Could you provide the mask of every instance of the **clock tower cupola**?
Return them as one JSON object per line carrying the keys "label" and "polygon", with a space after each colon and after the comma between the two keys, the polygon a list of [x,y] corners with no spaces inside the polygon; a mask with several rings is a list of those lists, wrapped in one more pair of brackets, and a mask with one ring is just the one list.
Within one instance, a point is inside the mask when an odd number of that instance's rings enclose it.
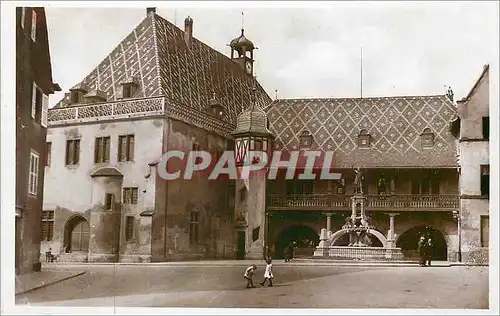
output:
{"label": "clock tower cupola", "polygon": [[246,73],[246,74],[253,77],[253,65],[254,61],[253,56],[253,52],[256,48],[253,43],[249,39],[245,37],[244,33],[244,29],[242,27],[240,36],[232,40],[229,45],[231,48],[231,59],[238,63]]}

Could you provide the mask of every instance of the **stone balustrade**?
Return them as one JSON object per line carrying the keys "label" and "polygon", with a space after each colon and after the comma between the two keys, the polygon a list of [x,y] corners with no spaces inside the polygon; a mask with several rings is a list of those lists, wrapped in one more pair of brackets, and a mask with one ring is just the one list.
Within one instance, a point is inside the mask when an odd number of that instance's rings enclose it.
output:
{"label": "stone balustrade", "polygon": [[[404,211],[419,210],[454,210],[459,208],[459,195],[428,195],[396,194],[394,195],[366,195],[367,199],[366,209],[370,211],[383,210],[383,211],[392,210]],[[269,195],[267,207],[271,210],[276,209],[280,209],[284,210],[289,209],[333,210],[345,210],[347,211],[351,209],[351,195],[315,194],[296,194],[294,195]]]}

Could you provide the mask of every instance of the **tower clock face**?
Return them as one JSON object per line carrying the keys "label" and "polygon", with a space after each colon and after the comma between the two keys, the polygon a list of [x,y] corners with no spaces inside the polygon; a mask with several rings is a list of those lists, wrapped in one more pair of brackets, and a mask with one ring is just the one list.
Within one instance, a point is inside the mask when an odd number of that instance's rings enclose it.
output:
{"label": "tower clock face", "polygon": [[248,74],[252,74],[252,63],[249,61],[248,60],[245,64],[245,69],[247,73]]}

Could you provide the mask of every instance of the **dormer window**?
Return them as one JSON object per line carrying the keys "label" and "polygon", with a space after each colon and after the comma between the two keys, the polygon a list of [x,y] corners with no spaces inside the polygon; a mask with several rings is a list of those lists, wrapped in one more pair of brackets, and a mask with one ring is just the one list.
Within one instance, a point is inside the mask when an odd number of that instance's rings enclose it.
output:
{"label": "dormer window", "polygon": [[313,138],[309,131],[305,130],[300,134],[300,147],[303,148],[309,148],[312,146]]}
{"label": "dormer window", "polygon": [[362,129],[359,134],[358,137],[358,147],[361,148],[370,148],[371,144],[371,135],[364,129]]}
{"label": "dormer window", "polygon": [[224,109],[217,99],[216,98],[216,94],[214,93],[212,98],[209,102],[209,112],[214,116],[220,119],[222,119],[224,116]]}
{"label": "dormer window", "polygon": [[137,78],[133,76],[129,76],[122,82],[121,83],[122,88],[121,95],[123,99],[132,98],[135,94],[139,85],[138,82]]}
{"label": "dormer window", "polygon": [[431,130],[430,128],[425,128],[421,134],[420,133],[421,139],[421,144],[423,148],[432,148],[434,145],[434,134]]}

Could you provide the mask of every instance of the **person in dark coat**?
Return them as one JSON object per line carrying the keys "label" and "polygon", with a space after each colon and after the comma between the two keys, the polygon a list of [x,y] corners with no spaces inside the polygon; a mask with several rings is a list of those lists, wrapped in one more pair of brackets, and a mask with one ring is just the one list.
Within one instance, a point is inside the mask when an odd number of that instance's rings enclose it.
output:
{"label": "person in dark coat", "polygon": [[431,262],[433,254],[434,246],[431,238],[429,237],[426,242],[425,249],[426,247],[426,264],[429,266],[431,266]]}
{"label": "person in dark coat", "polygon": [[426,250],[427,246],[426,248],[427,243],[426,238],[423,236],[421,236],[419,242],[418,240],[418,245],[419,261],[419,265],[421,266],[425,266],[426,264],[427,257]]}
{"label": "person in dark coat", "polygon": [[284,252],[284,256],[285,262],[290,262],[293,257],[293,247],[291,243],[285,247]]}

